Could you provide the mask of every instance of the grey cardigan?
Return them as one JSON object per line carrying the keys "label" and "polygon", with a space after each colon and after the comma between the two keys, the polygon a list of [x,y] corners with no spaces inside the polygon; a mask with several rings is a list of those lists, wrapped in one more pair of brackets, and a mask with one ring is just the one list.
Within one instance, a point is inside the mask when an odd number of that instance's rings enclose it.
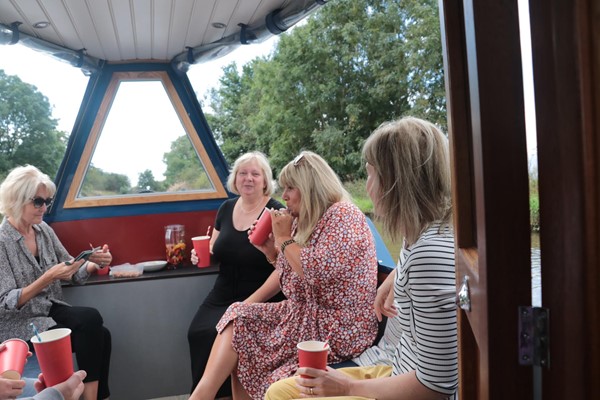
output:
{"label": "grey cardigan", "polygon": [[[19,338],[28,341],[33,335],[29,323],[34,323],[40,332],[46,330],[57,323],[47,315],[53,303],[68,305],[63,299],[60,281],[56,280],[20,308],[16,307],[23,288],[29,285],[42,276],[44,272],[53,266],[61,262],[73,259],[64,247],[51,227],[44,222],[33,226],[35,232],[39,258],[39,263],[25,245],[23,236],[4,218],[0,226],[0,342],[12,338]],[[85,262],[80,269],[72,277],[71,282],[77,284],[84,283],[89,276]]]}

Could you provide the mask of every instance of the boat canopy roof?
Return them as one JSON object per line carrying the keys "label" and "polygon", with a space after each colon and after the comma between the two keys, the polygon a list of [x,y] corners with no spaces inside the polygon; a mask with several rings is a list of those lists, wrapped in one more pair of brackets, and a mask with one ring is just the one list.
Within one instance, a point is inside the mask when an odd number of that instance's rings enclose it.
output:
{"label": "boat canopy roof", "polygon": [[105,63],[154,62],[171,62],[176,70],[187,71],[189,65],[211,60],[225,55],[242,45],[262,42],[271,36],[284,32],[327,1],[325,0],[195,0],[160,1],[138,0],[107,0],[100,2],[83,2],[79,0],[51,1],[22,1],[8,0],[0,2],[0,44],[11,44],[20,43],[82,68],[85,74],[90,74],[101,68]]}

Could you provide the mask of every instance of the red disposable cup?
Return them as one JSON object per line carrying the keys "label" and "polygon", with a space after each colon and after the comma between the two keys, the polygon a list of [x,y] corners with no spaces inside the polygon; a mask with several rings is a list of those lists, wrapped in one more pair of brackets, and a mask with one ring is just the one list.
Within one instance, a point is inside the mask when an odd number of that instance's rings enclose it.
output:
{"label": "red disposable cup", "polygon": [[71,330],[67,328],[58,328],[39,333],[41,343],[36,336],[31,338],[44,380],[47,387],[53,386],[66,380],[74,373],[70,334]]}
{"label": "red disposable cup", "polygon": [[29,350],[28,344],[24,341],[20,339],[15,338],[1,342],[7,347],[2,351],[0,353],[0,376],[7,379],[17,380],[21,379],[26,360]]}
{"label": "red disposable cup", "polygon": [[104,266],[103,268],[99,269],[96,270],[97,275],[101,276],[106,275],[108,275],[110,271],[110,266]]}
{"label": "red disposable cup", "polygon": [[192,238],[192,242],[197,256],[199,260],[197,266],[200,268],[207,267],[211,265],[210,256],[210,236],[197,236]]}
{"label": "red disposable cup", "polygon": [[[329,351],[329,344],[321,341],[304,341],[297,344],[299,361],[299,367],[308,367],[317,369],[326,370],[328,353]],[[312,378],[311,376],[301,375],[302,378]]]}
{"label": "red disposable cup", "polygon": [[265,243],[269,236],[272,231],[272,225],[270,213],[266,207],[259,219],[249,236],[250,242],[256,245],[261,245]]}

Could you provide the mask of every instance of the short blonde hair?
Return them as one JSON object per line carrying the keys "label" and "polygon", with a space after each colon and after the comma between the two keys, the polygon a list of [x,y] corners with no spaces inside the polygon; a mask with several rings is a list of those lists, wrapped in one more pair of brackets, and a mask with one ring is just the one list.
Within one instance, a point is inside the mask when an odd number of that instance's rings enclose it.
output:
{"label": "short blonde hair", "polygon": [[52,198],[56,191],[56,186],[49,177],[34,166],[30,165],[15,167],[7,176],[0,186],[0,213],[16,221],[20,219],[22,215],[24,207],[35,195],[39,187],[43,186]]}
{"label": "short blonde hair", "polygon": [[297,188],[301,195],[299,212],[295,240],[303,245],[307,243],[318,221],[329,207],[337,202],[344,201],[351,202],[351,197],[342,184],[338,176],[322,157],[315,153],[308,151],[303,151],[282,169],[279,176],[279,183],[282,188],[288,187]]}
{"label": "short blonde hair", "polygon": [[382,222],[384,232],[391,238],[397,240],[404,234],[409,244],[414,243],[425,229],[432,223],[438,221],[449,225],[451,216],[451,179],[448,140],[440,130],[430,122],[412,117],[407,117],[394,121],[384,123],[372,133],[363,146],[363,157],[375,170],[375,187],[377,191],[379,211],[378,219]]}
{"label": "short blonde hair", "polygon": [[237,158],[228,177],[227,184],[227,189],[238,196],[240,194],[235,186],[236,176],[241,166],[253,161],[257,163],[262,170],[265,183],[265,187],[262,192],[266,196],[271,196],[275,190],[275,184],[271,167],[266,156],[262,153],[258,151],[252,151],[244,154]]}

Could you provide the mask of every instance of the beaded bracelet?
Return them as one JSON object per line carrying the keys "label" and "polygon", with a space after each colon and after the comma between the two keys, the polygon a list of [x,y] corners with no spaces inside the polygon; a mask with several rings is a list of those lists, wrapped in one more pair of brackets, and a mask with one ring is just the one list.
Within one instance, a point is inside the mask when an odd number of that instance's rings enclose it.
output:
{"label": "beaded bracelet", "polygon": [[285,241],[281,244],[281,246],[280,250],[283,255],[285,248],[289,245],[296,242],[295,241],[294,239],[289,239]]}

